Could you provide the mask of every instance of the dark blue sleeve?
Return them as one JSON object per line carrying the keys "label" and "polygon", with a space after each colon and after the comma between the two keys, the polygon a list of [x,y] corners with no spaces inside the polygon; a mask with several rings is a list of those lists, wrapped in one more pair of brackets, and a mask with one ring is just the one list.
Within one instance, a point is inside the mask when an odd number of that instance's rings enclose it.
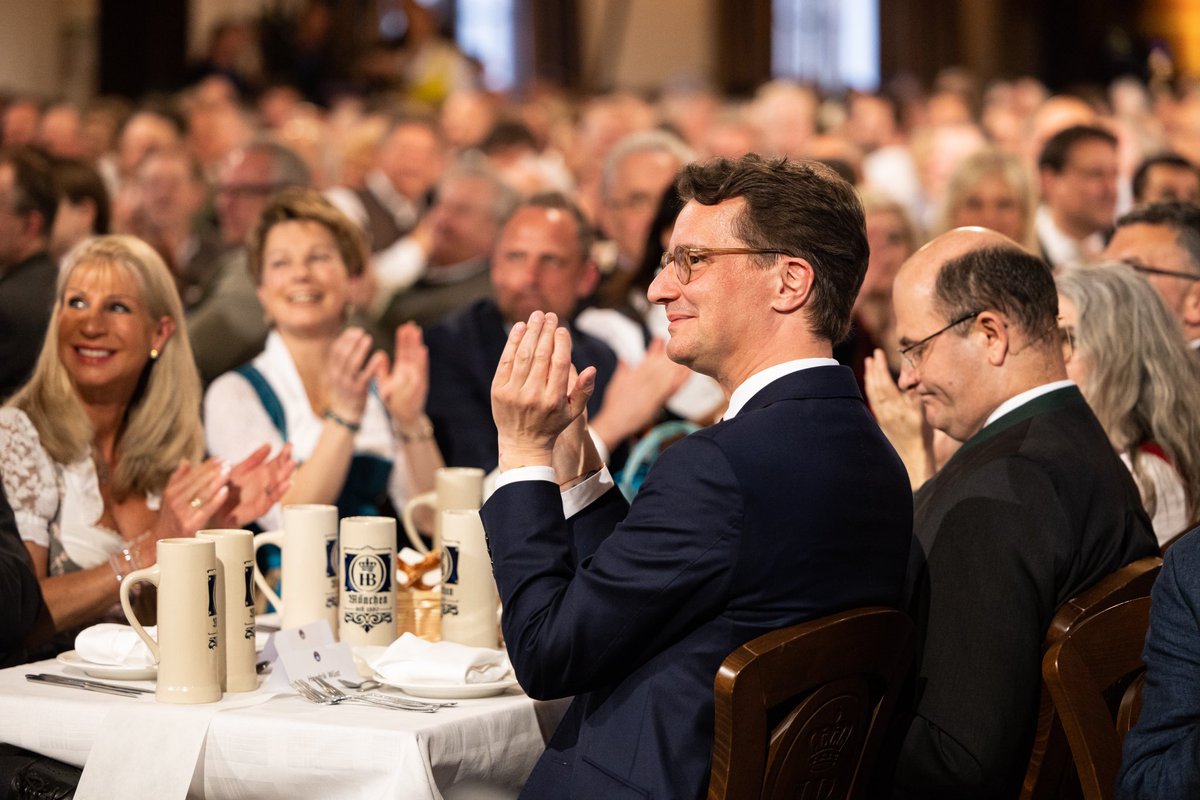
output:
{"label": "dark blue sleeve", "polygon": [[1143,655],[1146,666],[1143,706],[1138,723],[1125,739],[1122,768],[1118,781],[1118,797],[1124,800],[1160,798],[1200,798],[1200,612],[1200,536],[1193,533],[1178,542],[1167,552],[1162,570],[1153,590],[1149,631]]}
{"label": "dark blue sleeve", "polygon": [[[546,481],[525,481],[503,487],[491,497],[482,512],[503,607],[503,627],[507,648],[521,685],[530,696],[541,699],[568,696],[594,690],[627,676],[668,641],[695,627],[724,607],[736,562],[744,503],[736,478],[718,445],[694,435],[665,451],[624,518],[606,537],[599,528],[619,505],[604,508],[591,526],[579,525],[579,562],[569,539],[571,531],[563,517],[558,486]],[[601,501],[616,503],[611,492]]]}

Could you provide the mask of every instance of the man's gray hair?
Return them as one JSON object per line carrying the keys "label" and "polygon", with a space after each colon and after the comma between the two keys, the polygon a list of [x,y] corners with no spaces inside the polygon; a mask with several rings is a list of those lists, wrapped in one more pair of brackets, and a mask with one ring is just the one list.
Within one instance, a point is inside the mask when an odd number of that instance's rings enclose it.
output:
{"label": "man's gray hair", "polygon": [[492,195],[491,212],[494,221],[499,224],[508,219],[520,199],[518,193],[502,178],[498,172],[487,164],[486,158],[479,157],[473,153],[469,153],[445,171],[438,183],[439,189],[458,179],[473,179],[483,181],[490,186]]}
{"label": "man's gray hair", "polygon": [[311,171],[302,158],[291,149],[271,139],[258,138],[243,147],[243,154],[265,155],[271,162],[271,179],[280,189],[292,186],[310,187],[312,183]]}
{"label": "man's gray hair", "polygon": [[667,131],[657,129],[632,133],[619,140],[610,151],[603,166],[601,190],[603,198],[610,199],[616,172],[623,160],[627,157],[636,153],[649,152],[662,152],[672,156],[678,161],[680,168],[696,160],[696,152],[678,137]]}

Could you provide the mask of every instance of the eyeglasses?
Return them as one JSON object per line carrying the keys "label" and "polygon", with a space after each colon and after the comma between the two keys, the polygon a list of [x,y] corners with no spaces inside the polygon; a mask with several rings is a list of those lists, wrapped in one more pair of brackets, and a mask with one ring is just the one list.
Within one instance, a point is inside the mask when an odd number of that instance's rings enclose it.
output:
{"label": "eyeglasses", "polygon": [[660,260],[659,273],[674,262],[675,268],[675,275],[681,285],[689,284],[695,265],[699,262],[714,256],[738,254],[739,255],[758,255],[762,254],[789,255],[786,251],[773,249],[737,248],[704,248],[677,246],[671,250],[664,252]]}
{"label": "eyeglasses", "polygon": [[931,343],[938,337],[947,331],[964,322],[972,320],[981,314],[983,310],[978,310],[959,317],[935,332],[920,340],[904,347],[900,348],[899,353],[911,371],[917,369],[924,357]]}
{"label": "eyeglasses", "polygon": [[1074,354],[1075,348],[1075,327],[1070,325],[1060,324],[1058,330],[1062,337],[1062,346],[1064,361],[1069,361]]}
{"label": "eyeglasses", "polygon": [[283,184],[275,183],[248,183],[244,184],[231,184],[219,185],[215,187],[215,193],[237,197],[270,195],[283,188]]}
{"label": "eyeglasses", "polygon": [[1191,273],[1164,269],[1147,265],[1135,260],[1125,260],[1124,263],[1139,273],[1171,277],[1187,280],[1194,281],[1200,280],[1200,274]]}

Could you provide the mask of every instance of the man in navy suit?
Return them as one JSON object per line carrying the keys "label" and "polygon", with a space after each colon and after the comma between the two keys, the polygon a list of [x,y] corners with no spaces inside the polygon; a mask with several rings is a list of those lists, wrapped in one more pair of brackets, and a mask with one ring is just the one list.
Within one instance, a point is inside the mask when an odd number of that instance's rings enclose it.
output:
{"label": "man in navy suit", "polygon": [[525,787],[524,798],[699,798],[707,787],[713,732],[713,682],[720,663],[732,650],[763,633],[852,607],[898,604],[911,537],[911,496],[904,468],[867,411],[851,372],[831,359],[832,344],[844,338],[868,258],[862,209],[852,187],[821,166],[750,156],[687,166],[678,184],[686,205],[678,219],[663,269],[650,287],[649,299],[665,306],[670,325],[669,357],[719,381],[730,401],[723,421],[674,444],[655,464],[632,505],[625,503],[584,432],[584,408],[596,376],[590,367],[573,377],[570,334],[540,310],[513,327],[492,386],[501,473],[496,491],[482,511],[503,604],[505,641],[522,687],[534,698],[576,696]]}

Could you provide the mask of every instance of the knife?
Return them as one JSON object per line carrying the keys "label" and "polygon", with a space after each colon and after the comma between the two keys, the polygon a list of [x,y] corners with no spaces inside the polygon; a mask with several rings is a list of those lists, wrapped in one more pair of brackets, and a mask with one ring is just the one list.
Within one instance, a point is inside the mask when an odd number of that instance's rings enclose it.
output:
{"label": "knife", "polygon": [[54,684],[128,697],[136,697],[142,694],[155,694],[154,690],[128,686],[122,686],[52,674],[40,673],[42,674],[25,674],[28,681]]}

